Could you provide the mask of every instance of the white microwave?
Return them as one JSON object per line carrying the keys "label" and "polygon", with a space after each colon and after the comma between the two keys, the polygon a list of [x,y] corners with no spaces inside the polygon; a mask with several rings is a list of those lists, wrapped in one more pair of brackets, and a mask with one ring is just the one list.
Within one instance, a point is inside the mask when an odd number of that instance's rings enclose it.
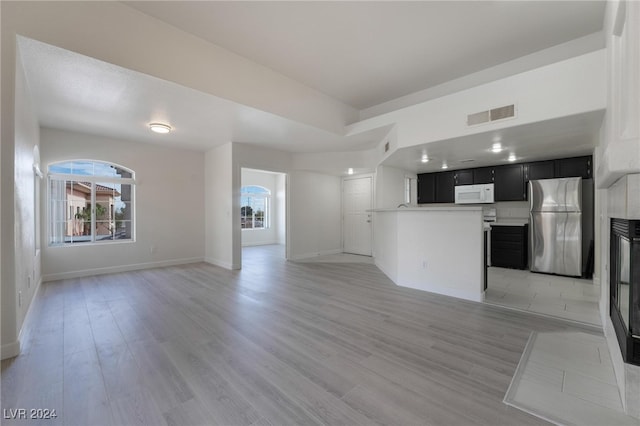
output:
{"label": "white microwave", "polygon": [[489,184],[467,185],[455,186],[455,204],[467,204],[490,203],[494,203],[494,183]]}

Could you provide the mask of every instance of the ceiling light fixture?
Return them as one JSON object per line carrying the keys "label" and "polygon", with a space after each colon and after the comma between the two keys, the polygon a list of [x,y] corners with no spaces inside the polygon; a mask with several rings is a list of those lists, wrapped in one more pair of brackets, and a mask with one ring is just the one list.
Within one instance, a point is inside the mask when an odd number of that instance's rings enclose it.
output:
{"label": "ceiling light fixture", "polygon": [[423,154],[421,160],[422,163],[427,163],[429,160],[428,156],[426,155],[428,154]]}
{"label": "ceiling light fixture", "polygon": [[149,126],[150,130],[156,133],[163,134],[165,134],[169,133],[172,129],[169,125],[161,123],[150,123]]}
{"label": "ceiling light fixture", "polygon": [[443,162],[441,168],[444,169],[448,169],[448,167],[447,163]]}
{"label": "ceiling light fixture", "polygon": [[508,162],[509,161],[511,162],[516,161],[516,157],[514,153],[511,153],[508,158]]}
{"label": "ceiling light fixture", "polygon": [[347,173],[349,175],[353,175],[354,171],[354,169],[352,168],[348,168]]}
{"label": "ceiling light fixture", "polygon": [[500,143],[493,143],[491,151],[494,153],[500,153],[503,149]]}

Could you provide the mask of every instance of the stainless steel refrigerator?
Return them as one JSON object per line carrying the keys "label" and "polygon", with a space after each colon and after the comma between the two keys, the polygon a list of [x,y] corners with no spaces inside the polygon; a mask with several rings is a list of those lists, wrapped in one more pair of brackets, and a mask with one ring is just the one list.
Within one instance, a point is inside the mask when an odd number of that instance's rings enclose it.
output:
{"label": "stainless steel refrigerator", "polygon": [[583,179],[579,178],[572,178],[533,180],[529,183],[530,217],[530,271],[572,276],[581,276],[583,269],[583,229],[588,228],[585,217],[588,221],[592,213],[584,212],[583,193],[590,190],[583,191]]}

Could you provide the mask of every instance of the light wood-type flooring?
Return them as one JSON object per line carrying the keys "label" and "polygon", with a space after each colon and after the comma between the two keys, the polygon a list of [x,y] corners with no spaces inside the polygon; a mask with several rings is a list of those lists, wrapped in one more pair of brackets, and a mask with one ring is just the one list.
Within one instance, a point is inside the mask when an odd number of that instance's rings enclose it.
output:
{"label": "light wood-type flooring", "polygon": [[508,406],[502,401],[531,331],[580,330],[560,321],[395,286],[388,278],[371,263],[289,263],[282,258],[282,247],[245,248],[242,271],[229,271],[203,263],[44,283],[32,307],[20,357],[2,362],[2,407],[5,415],[9,409],[56,409],[57,418],[49,421],[3,420],[1,424],[132,425],[296,425],[319,424],[344,425],[535,425],[544,421]]}

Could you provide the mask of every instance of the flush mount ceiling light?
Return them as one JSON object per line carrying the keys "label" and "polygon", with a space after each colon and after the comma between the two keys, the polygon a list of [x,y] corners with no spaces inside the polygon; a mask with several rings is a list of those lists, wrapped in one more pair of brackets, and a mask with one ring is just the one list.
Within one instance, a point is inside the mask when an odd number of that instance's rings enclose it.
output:
{"label": "flush mount ceiling light", "polygon": [[443,162],[441,168],[444,169],[448,169],[448,167],[447,163]]}
{"label": "flush mount ceiling light", "polygon": [[493,143],[491,151],[494,153],[500,153],[502,150],[503,149],[500,143]]}
{"label": "flush mount ceiling light", "polygon": [[428,154],[423,154],[421,158],[421,162],[423,163],[427,163],[429,160],[428,156],[426,155]]}
{"label": "flush mount ceiling light", "polygon": [[169,133],[172,129],[169,125],[161,123],[150,123],[149,126],[150,130],[156,133],[163,134],[165,134]]}
{"label": "flush mount ceiling light", "polygon": [[353,168],[348,168],[347,173],[348,175],[352,175],[354,172]]}
{"label": "flush mount ceiling light", "polygon": [[511,162],[516,161],[516,157],[514,153],[511,153],[508,158],[508,162],[509,161]]}

